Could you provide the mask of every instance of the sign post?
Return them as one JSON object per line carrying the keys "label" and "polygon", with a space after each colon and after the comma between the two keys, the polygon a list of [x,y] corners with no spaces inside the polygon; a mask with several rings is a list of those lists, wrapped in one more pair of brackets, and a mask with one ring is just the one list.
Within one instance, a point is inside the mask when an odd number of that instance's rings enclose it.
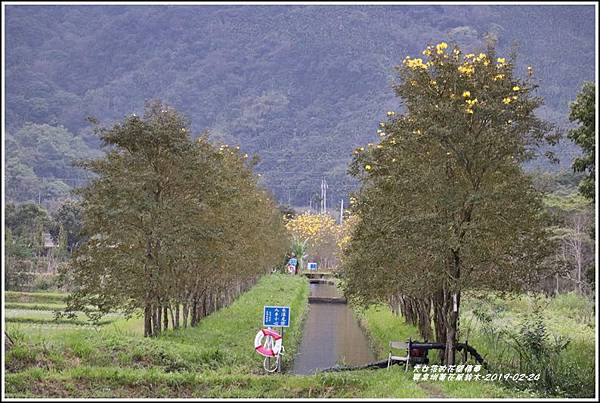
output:
{"label": "sign post", "polygon": [[274,306],[264,306],[263,319],[263,326],[270,327],[289,327],[290,307]]}
{"label": "sign post", "polygon": [[[284,333],[284,328],[289,327],[290,319],[290,307],[286,306],[264,306],[263,315],[263,326],[270,328],[273,327],[281,327],[281,335],[283,339]],[[278,372],[281,372],[281,361],[279,358],[277,361],[277,368]]]}

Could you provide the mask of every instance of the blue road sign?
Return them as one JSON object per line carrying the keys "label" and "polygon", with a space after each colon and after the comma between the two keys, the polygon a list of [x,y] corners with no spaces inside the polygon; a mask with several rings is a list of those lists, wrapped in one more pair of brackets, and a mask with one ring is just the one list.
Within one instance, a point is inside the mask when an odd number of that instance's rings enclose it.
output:
{"label": "blue road sign", "polygon": [[296,266],[297,262],[297,259],[295,258],[291,258],[288,263],[288,264]]}
{"label": "blue road sign", "polygon": [[307,265],[308,270],[317,270],[317,263],[315,262],[309,262]]}
{"label": "blue road sign", "polygon": [[270,306],[264,306],[263,321],[263,326],[270,327],[289,327],[290,315],[290,307]]}

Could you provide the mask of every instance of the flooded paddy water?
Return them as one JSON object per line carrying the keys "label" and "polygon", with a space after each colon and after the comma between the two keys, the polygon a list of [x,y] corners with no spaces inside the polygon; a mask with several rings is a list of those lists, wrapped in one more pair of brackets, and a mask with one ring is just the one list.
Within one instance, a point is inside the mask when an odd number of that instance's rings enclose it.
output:
{"label": "flooded paddy water", "polygon": [[[295,358],[292,373],[299,374],[311,374],[317,371],[337,365],[359,365],[374,361],[376,357],[370,348],[368,339],[360,327],[352,311],[346,304],[338,303],[328,303],[316,302],[310,303],[308,316],[304,325],[302,340],[297,354]],[[335,285],[328,283],[322,283],[316,284],[310,283],[310,297],[337,298],[343,298]]]}

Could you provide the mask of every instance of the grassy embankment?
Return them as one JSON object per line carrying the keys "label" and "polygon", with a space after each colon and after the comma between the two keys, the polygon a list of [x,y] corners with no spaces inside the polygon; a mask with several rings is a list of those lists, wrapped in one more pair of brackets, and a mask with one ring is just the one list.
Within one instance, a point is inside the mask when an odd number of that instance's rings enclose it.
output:
{"label": "grassy embankment", "polygon": [[[417,382],[421,387],[440,396],[473,397],[564,396],[593,397],[594,385],[595,348],[594,341],[594,309],[593,302],[573,294],[566,294],[553,298],[536,297],[524,295],[516,297],[502,297],[491,295],[484,297],[469,296],[464,299],[461,320],[462,330],[460,340],[468,339],[469,343],[477,349],[498,373],[515,373],[518,357],[514,341],[524,322],[538,304],[541,308],[541,316],[550,341],[557,337],[567,337],[571,339],[566,349],[551,361],[555,379],[553,392],[545,390],[539,385],[511,385],[499,382]],[[420,339],[416,328],[405,323],[402,317],[396,317],[387,307],[381,306],[358,311],[361,324],[369,334],[380,358],[387,355],[387,343],[392,340]],[[529,372],[549,363],[540,358],[540,362],[534,362],[519,372]],[[430,360],[435,361],[436,354],[430,354]]]}
{"label": "grassy embankment", "polygon": [[263,378],[268,383],[271,379],[261,376],[261,359],[252,349],[253,337],[261,326],[262,306],[266,304],[291,305],[292,326],[286,334],[285,343],[288,357],[293,356],[301,334],[301,319],[306,312],[308,287],[305,279],[277,275],[263,278],[250,292],[246,293],[230,306],[202,320],[199,327],[166,332],[163,336],[150,339],[141,337],[142,325],[140,318],[127,320],[114,314],[111,322],[98,327],[81,326],[79,319],[70,323],[54,323],[52,309],[60,308],[63,297],[57,294],[38,294],[6,293],[7,330],[16,343],[6,358],[6,391],[9,396],[123,396],[217,396],[242,393],[245,385],[254,378]]}

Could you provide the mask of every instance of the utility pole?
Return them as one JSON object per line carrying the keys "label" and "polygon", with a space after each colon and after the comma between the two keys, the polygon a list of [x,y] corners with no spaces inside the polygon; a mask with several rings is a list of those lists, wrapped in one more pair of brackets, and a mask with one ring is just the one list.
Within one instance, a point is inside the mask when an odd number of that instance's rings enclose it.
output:
{"label": "utility pole", "polygon": [[323,212],[324,192],[324,178],[322,178],[321,183],[321,189],[320,206],[320,214],[324,213]]}
{"label": "utility pole", "polygon": [[327,211],[327,192],[328,186],[326,181],[324,177],[322,180],[322,211],[321,211],[324,215]]}

